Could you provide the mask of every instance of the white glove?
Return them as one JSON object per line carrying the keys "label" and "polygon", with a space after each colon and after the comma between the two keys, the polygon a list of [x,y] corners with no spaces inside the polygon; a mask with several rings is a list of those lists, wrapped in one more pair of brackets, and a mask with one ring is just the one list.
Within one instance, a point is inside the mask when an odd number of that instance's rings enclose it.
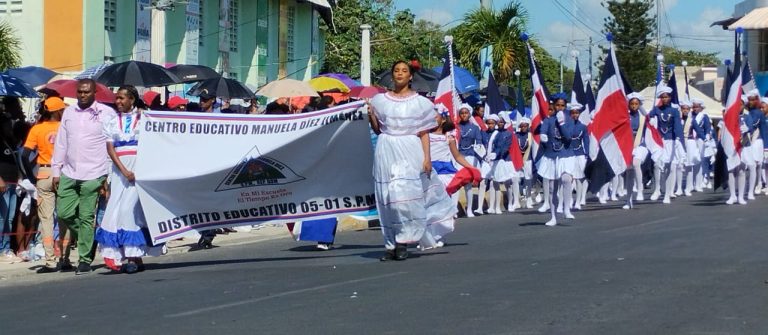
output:
{"label": "white glove", "polygon": [[492,153],[488,153],[487,157],[489,161],[491,161],[495,160],[497,156],[496,153],[490,152]]}
{"label": "white glove", "polygon": [[657,128],[658,126],[658,121],[656,117],[651,117],[649,121],[649,123],[652,127]]}
{"label": "white glove", "polygon": [[748,132],[749,128],[748,129],[747,125],[743,124],[740,126],[740,130],[743,134],[744,133]]}
{"label": "white glove", "polygon": [[543,144],[544,143],[548,142],[548,136],[545,134],[541,134],[540,136],[540,140]]}
{"label": "white glove", "polygon": [[563,111],[559,111],[558,113],[557,111],[556,117],[559,124],[563,124],[565,121],[565,115]]}
{"label": "white glove", "polygon": [[705,141],[709,141],[712,140],[711,134],[707,134],[705,137]]}

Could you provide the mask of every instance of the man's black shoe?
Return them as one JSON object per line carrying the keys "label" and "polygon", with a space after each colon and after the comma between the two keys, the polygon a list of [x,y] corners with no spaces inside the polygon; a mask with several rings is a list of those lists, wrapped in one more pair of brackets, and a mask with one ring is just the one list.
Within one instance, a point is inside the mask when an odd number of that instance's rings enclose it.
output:
{"label": "man's black shoe", "polygon": [[89,274],[92,270],[90,265],[86,263],[79,263],[77,267],[76,275],[78,275]]}
{"label": "man's black shoe", "polygon": [[60,262],[58,266],[61,272],[70,272],[75,270],[74,266],[69,262]]}
{"label": "man's black shoe", "polygon": [[50,273],[58,272],[60,268],[56,267],[52,267],[44,266],[40,268],[35,272],[39,274]]}
{"label": "man's black shoe", "polygon": [[395,254],[394,250],[386,250],[386,251],[385,255],[380,258],[379,260],[382,261],[382,262],[395,260]]}

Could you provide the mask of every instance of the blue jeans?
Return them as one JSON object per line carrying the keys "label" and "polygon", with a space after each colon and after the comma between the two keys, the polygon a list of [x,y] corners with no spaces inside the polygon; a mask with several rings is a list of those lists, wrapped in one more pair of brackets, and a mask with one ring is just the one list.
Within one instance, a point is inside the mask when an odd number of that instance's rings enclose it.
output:
{"label": "blue jeans", "polygon": [[2,225],[0,232],[0,253],[4,253],[11,250],[11,244],[13,229],[13,223],[15,218],[17,198],[16,191],[17,185],[8,183],[6,192],[0,193],[0,225]]}

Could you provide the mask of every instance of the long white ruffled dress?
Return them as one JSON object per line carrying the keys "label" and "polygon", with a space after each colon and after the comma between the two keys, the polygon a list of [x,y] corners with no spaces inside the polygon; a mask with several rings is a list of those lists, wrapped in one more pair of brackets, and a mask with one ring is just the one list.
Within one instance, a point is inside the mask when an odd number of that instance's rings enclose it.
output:
{"label": "long white ruffled dress", "polygon": [[[128,181],[113,163],[110,175],[110,195],[102,222],[95,235],[95,239],[98,243],[98,249],[102,257],[114,260],[116,265],[120,265],[123,260],[130,257],[141,257],[149,254],[156,255],[161,254],[162,247],[149,248],[142,228],[147,225],[139,200],[138,193],[135,184]],[[138,112],[135,108],[131,113],[122,113],[105,124],[104,132],[107,137],[107,141],[112,143],[118,156],[123,164],[129,171],[133,171],[136,158],[139,136],[139,132],[143,123]]]}
{"label": "long white ruffled dress", "polygon": [[375,148],[373,172],[375,183],[375,193],[386,250],[395,250],[395,244],[419,243],[423,248],[431,248],[446,234],[453,231],[453,219],[456,209],[434,170],[429,178],[422,171],[424,154],[418,133],[435,127],[435,118],[434,105],[427,99],[417,94],[403,98],[396,97],[388,93],[376,95],[370,103],[378,119],[381,131]]}

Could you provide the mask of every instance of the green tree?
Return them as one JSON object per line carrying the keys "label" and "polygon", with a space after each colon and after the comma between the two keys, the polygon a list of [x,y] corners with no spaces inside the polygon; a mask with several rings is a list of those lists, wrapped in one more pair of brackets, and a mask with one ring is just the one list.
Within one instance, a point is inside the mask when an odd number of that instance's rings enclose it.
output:
{"label": "green tree", "polygon": [[526,63],[526,52],[525,45],[519,37],[526,27],[527,13],[523,6],[518,1],[512,1],[498,11],[486,8],[477,8],[464,15],[463,22],[452,30],[456,47],[458,63],[462,66],[469,69],[476,74],[480,73],[479,57],[481,49],[492,46],[492,57],[494,77],[500,82],[506,82],[513,78],[514,70]]}
{"label": "green tree", "polygon": [[21,63],[21,58],[20,54],[21,46],[21,40],[16,36],[16,32],[8,22],[0,21],[0,72],[10,68],[20,67]]}
{"label": "green tree", "polygon": [[360,24],[371,24],[371,68],[373,77],[389,69],[392,63],[397,60],[420,59],[424,67],[436,66],[443,54],[442,39],[444,32],[436,24],[422,20],[416,20],[415,15],[408,10],[394,11],[392,0],[339,0],[334,10],[334,21],[336,28],[336,33],[329,32],[324,23],[320,28],[325,30],[326,44],[322,72],[332,72],[345,73],[356,79],[360,76]]}
{"label": "green tree", "polygon": [[716,66],[719,62],[717,57],[717,53],[709,53],[691,50],[681,50],[666,46],[662,48],[662,53],[664,56],[664,62],[668,64],[674,64],[680,67],[683,61],[687,61],[689,66]]}
{"label": "green tree", "polygon": [[[613,33],[613,41],[620,68],[624,71],[630,84],[636,91],[653,84],[655,78],[654,57],[655,51],[650,45],[652,34],[655,30],[654,25],[656,18],[651,12],[654,7],[653,0],[610,0],[601,3],[611,14],[604,22],[603,33]],[[607,47],[602,50],[607,53]]]}

